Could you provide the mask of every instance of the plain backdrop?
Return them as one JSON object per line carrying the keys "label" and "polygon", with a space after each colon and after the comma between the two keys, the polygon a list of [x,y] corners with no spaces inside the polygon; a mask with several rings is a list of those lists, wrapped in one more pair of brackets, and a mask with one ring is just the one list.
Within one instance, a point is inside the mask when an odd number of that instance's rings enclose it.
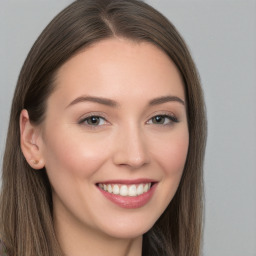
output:
{"label": "plain backdrop", "polygon": [[[208,117],[208,139],[205,163],[205,192],[206,204],[204,246],[204,256],[256,256],[256,99],[256,0],[149,0],[146,1],[168,17],[184,37],[191,51],[200,73],[206,100]],[[12,97],[15,86],[20,69],[30,48],[42,30],[55,15],[72,1],[68,0],[0,0],[0,127],[0,163],[1,165]]]}

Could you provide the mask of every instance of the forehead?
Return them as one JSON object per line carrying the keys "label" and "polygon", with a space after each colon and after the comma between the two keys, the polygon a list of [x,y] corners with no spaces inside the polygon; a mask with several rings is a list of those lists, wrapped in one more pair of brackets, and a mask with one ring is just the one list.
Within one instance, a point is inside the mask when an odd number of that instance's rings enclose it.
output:
{"label": "forehead", "polygon": [[171,94],[184,98],[184,93],[182,81],[180,74],[178,70],[170,58],[160,49],[151,43],[145,42],[135,42],[127,39],[119,38],[112,38],[100,41],[86,48],[71,58],[58,70],[56,78],[56,90],[53,94],[57,92],[63,101],[67,101],[82,94],[94,94],[98,96],[114,98],[121,98],[125,96],[125,98],[133,98],[137,95],[140,96],[151,97],[152,95]]}

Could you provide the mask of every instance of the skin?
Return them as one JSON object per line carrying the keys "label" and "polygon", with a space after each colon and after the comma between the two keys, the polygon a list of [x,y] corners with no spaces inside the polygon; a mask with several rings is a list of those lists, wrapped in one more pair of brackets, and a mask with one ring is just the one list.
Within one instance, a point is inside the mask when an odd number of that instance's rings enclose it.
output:
{"label": "skin", "polygon": [[[159,97],[174,96],[186,102],[182,80],[176,67],[166,54],[152,44],[145,42],[137,43],[123,38],[112,38],[96,43],[71,58],[58,70],[56,81],[56,89],[49,98],[47,102],[46,118],[40,126],[34,126],[30,123],[27,111],[23,110],[20,117],[22,151],[30,165],[35,169],[46,168],[52,188],[54,211],[54,223],[58,239],[65,254],[69,256],[102,255],[130,255],[137,256],[141,255],[142,235],[150,229],[166,208],[173,197],[179,184],[186,159],[189,142],[189,137],[185,104],[175,100],[149,105],[149,102]],[[125,209],[115,204],[104,197],[96,185],[97,183],[115,179],[131,180],[141,178],[153,179],[157,184],[154,194],[147,204],[135,209]],[[97,102],[81,101],[71,104],[76,99],[82,96],[102,97],[115,101],[116,106],[108,106]],[[83,120],[89,115],[102,116],[96,127]],[[160,124],[155,122],[154,116],[167,115],[177,118],[176,122],[167,117],[162,117]],[[38,160],[37,164],[32,160]]]}

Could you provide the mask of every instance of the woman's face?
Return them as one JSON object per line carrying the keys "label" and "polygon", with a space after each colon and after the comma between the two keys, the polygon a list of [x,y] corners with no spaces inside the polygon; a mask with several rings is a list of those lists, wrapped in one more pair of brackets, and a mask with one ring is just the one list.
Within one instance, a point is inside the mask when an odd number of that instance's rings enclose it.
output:
{"label": "woman's face", "polygon": [[180,181],[186,159],[189,141],[184,91],[181,77],[175,66],[165,53],[152,44],[144,42],[136,43],[126,39],[107,39],[90,46],[67,61],[58,71],[56,81],[56,89],[49,98],[47,104],[46,118],[42,126],[42,132],[40,136],[42,155],[52,188],[55,222],[59,225],[67,225],[69,230],[74,227],[84,231],[96,231],[112,237],[129,238],[138,236],[149,230],[166,208],[173,197]]}

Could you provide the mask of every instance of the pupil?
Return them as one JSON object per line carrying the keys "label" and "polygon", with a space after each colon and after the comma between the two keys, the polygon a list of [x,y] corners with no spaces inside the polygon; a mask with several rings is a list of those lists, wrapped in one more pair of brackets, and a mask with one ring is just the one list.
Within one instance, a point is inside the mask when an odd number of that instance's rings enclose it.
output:
{"label": "pupil", "polygon": [[89,123],[94,124],[94,125],[98,123],[99,119],[98,117],[91,117],[89,121]]}
{"label": "pupil", "polygon": [[163,119],[163,117],[161,116],[156,116],[155,119],[156,123],[162,123]]}

